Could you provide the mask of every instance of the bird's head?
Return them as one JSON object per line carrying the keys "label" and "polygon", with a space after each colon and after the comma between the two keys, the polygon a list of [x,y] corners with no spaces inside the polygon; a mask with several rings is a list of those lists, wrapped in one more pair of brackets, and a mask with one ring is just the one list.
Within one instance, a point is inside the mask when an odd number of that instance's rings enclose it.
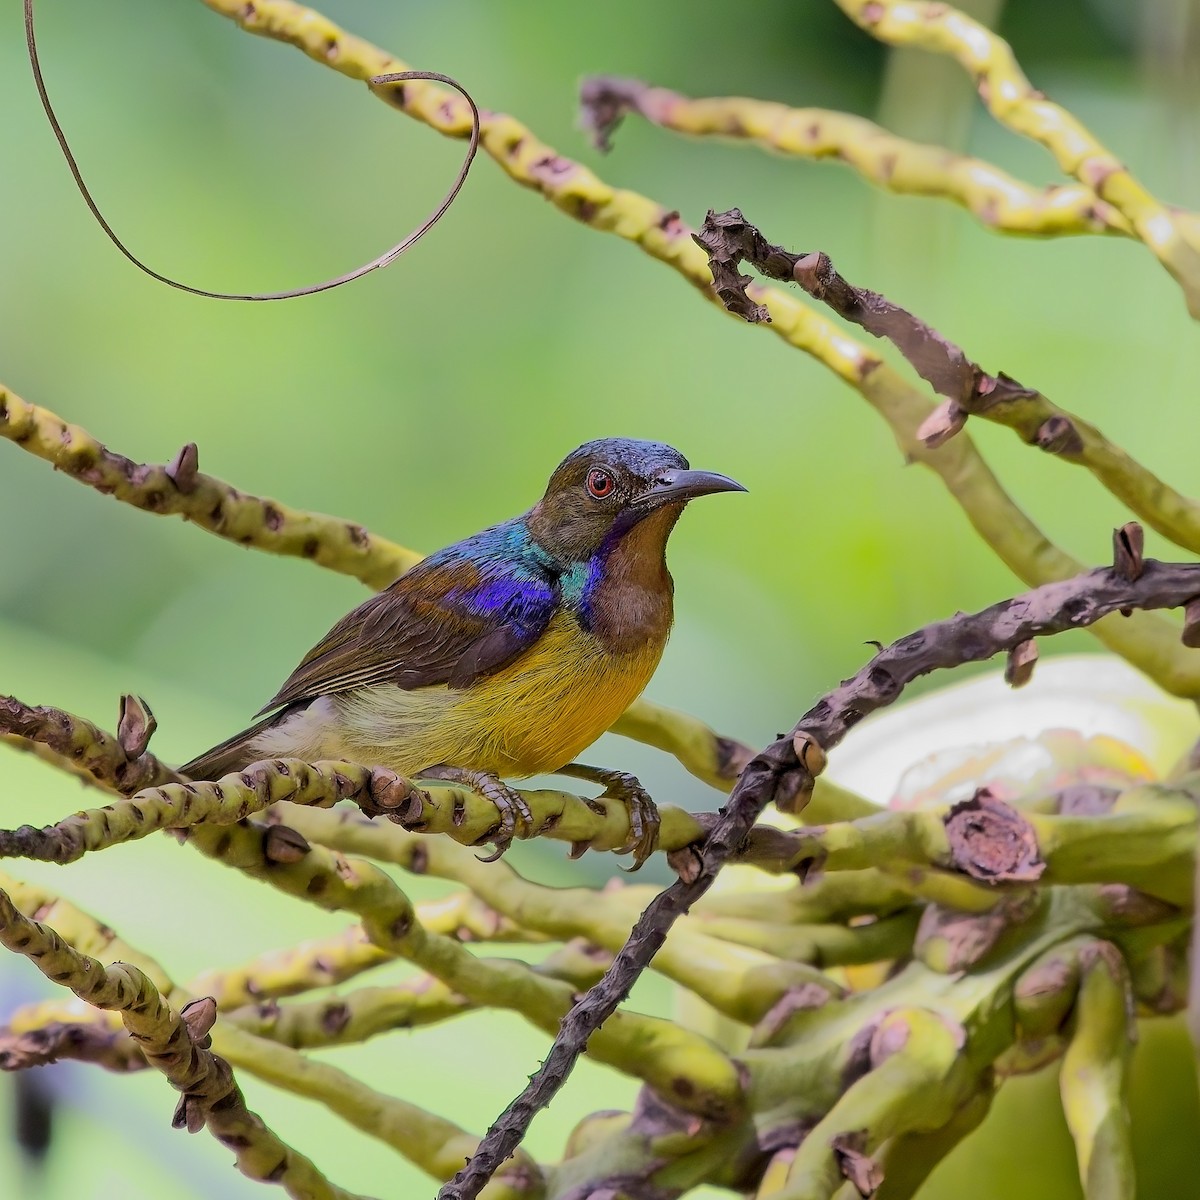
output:
{"label": "bird's head", "polygon": [[687,502],[699,496],[726,491],[746,491],[742,485],[723,475],[689,468],[688,461],[678,451],[664,443],[610,437],[586,443],[567,456],[552,474],[543,497],[526,518],[533,540],[561,562],[585,562],[635,528],[650,523],[661,536],[662,545]]}

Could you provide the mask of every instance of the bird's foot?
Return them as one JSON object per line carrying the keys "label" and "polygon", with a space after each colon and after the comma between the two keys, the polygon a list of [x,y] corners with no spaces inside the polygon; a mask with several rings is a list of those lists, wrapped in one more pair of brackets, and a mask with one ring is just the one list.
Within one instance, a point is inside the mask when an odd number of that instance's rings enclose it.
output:
{"label": "bird's foot", "polygon": [[604,786],[603,796],[624,803],[629,813],[630,835],[624,845],[618,849],[619,853],[633,853],[633,866],[627,869],[636,872],[657,847],[661,822],[657,807],[636,776],[625,772],[572,763],[554,773],[588,780]]}
{"label": "bird's foot", "polygon": [[483,840],[491,841],[495,847],[494,853],[480,859],[485,862],[495,861],[503,855],[515,837],[527,838],[533,830],[534,817],[523,795],[491,773],[446,765],[440,765],[419,772],[416,778],[435,779],[464,786],[495,805],[500,819],[499,827]]}

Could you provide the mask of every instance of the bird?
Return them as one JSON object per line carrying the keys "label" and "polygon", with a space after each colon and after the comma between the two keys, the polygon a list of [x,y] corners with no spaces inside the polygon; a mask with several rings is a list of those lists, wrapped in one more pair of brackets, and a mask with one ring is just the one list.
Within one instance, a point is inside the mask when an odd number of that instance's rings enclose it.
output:
{"label": "bird", "polygon": [[622,852],[633,852],[635,870],[657,844],[658,817],[654,804],[633,775],[575,762],[576,756],[607,730],[648,684],[661,659],[673,622],[673,580],[665,562],[668,538],[689,501],[708,494],[747,490],[727,475],[692,469],[681,452],[662,442],[608,437],[586,443],[568,454],[554,471],[540,500],[527,511],[434,553],[345,616],[311,649],[251,726],[179,768],[191,780],[214,780],[267,758],[340,759],[387,768],[406,778],[436,779],[465,786],[495,803],[500,820],[486,838],[501,855],[514,838],[531,833],[532,814],[521,794],[504,781],[551,773],[592,780],[629,808],[631,833]]}

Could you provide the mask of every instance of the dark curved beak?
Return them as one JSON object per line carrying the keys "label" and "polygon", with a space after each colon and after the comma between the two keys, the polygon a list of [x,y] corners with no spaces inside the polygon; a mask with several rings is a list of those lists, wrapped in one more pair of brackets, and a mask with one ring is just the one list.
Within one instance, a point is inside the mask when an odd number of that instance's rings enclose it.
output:
{"label": "dark curved beak", "polygon": [[646,489],[638,498],[639,503],[655,507],[664,503],[686,502],[701,496],[722,492],[746,492],[746,488],[735,480],[718,473],[700,470],[673,469],[661,472],[649,483]]}

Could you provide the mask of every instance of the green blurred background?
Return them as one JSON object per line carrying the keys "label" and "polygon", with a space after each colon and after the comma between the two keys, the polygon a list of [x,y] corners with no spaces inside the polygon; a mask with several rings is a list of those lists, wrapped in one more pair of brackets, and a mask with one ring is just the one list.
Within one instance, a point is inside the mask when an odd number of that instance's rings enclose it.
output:
{"label": "green blurred background", "polygon": [[[678,628],[649,694],[759,744],[862,662],[865,638],[888,639],[955,609],[982,606],[1016,587],[927,472],[904,469],[883,423],[817,363],[706,306],[673,274],[624,243],[571,222],[482,158],[447,220],[396,266],[329,295],[274,305],[228,305],[177,294],[136,273],[101,236],[76,193],[34,97],[16,4],[0,17],[0,145],[6,176],[0,238],[0,352],[4,383],[139,460],[163,461],[194,439],[203,470],[292,504],[337,513],[426,550],[527,507],[562,454],[592,436],[659,437],[749,485],[749,496],[695,506],[673,540]],[[845,275],[905,303],[979,357],[1082,413],[1184,490],[1192,487],[1198,341],[1176,287],[1144,247],[1116,239],[1002,240],[947,203],[882,195],[840,166],[784,160],[728,144],[689,142],[630,120],[606,160],[590,151],[574,125],[577,80],[592,71],[638,76],[697,95],[740,93],[873,115],[898,132],[974,151],[1040,184],[1057,178],[1048,155],[994,126],[955,66],[923,55],[887,53],[822,0],[669,0],[581,5],[463,0],[398,5],[329,0],[325,14],[421,67],[455,74],[486,107],[513,112],[563,152],[698,222],[706,209],[737,205],[780,241],[828,251]],[[204,287],[267,290],[312,281],[371,257],[423,217],[455,172],[462,151],[291,50],[243,34],[199,4],[72,0],[38,13],[47,79],[87,177],[109,218],[151,265]],[[10,446],[0,445],[0,690],[112,723],[121,691],[144,694],[159,716],[158,753],[181,760],[239,726],[334,619],[364,596],[353,580],[254,553],[98,498]],[[1079,115],[1165,200],[1200,205],[1195,0],[988,2],[1035,83]],[[63,870],[20,864],[163,960],[178,978],[345,924],[221,872],[165,839],[151,839]],[[50,1077],[64,1104],[45,1178],[22,1177],[8,1139],[0,1139],[0,1174],[23,1196],[184,1198],[257,1195],[214,1141],[169,1130],[170,1096],[150,1073],[121,1079],[67,1066]],[[399,1034],[331,1056],[368,1080],[482,1130],[544,1053],[546,1039],[509,1016],[473,1016],[417,1035]],[[928,1195],[1071,1197],[1079,1188],[1050,1075],[1010,1086],[987,1129],[942,1168]],[[1144,1197],[1200,1196],[1195,1174],[1196,1100],[1185,1042],[1165,1028],[1146,1031],[1134,1074]],[[1003,429],[971,427],[1006,484],[1055,539],[1087,561],[1103,561],[1120,510],[1084,473],[1032,453]],[[347,1187],[392,1198],[433,1194],[407,1165],[314,1107],[242,1079],[253,1107]],[[49,821],[85,801],[79,789],[24,755],[2,753],[6,824]],[[580,1114],[631,1102],[633,1087],[602,1068],[584,1068],[535,1129],[532,1150],[552,1156]],[[662,800],[711,807],[714,797],[667,760],[616,740],[595,756],[639,771]],[[521,847],[513,857],[542,879],[603,879],[617,864],[600,858],[567,868],[561,848]],[[39,993],[40,979],[24,963],[0,962],[0,1006]],[[665,1012],[668,989],[648,982],[637,1002]]]}

